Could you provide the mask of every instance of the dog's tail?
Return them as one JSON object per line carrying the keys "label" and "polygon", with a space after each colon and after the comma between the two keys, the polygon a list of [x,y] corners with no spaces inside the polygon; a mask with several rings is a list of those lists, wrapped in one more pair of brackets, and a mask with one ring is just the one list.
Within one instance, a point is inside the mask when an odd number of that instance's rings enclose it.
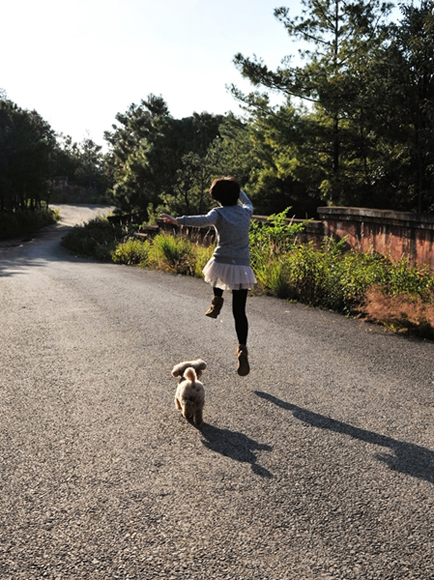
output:
{"label": "dog's tail", "polygon": [[188,367],[184,372],[184,374],[185,378],[192,382],[195,382],[197,379],[197,375],[195,369],[192,367]]}

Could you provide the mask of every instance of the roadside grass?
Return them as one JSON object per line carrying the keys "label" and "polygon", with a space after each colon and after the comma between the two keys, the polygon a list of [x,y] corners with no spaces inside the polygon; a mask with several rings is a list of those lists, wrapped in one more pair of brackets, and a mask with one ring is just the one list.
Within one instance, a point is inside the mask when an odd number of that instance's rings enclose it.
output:
{"label": "roadside grass", "polygon": [[119,264],[132,265],[136,265],[145,267],[149,267],[149,254],[152,243],[148,240],[143,241],[133,239],[129,239],[118,244],[115,250],[112,252],[111,257],[113,262]]}
{"label": "roadside grass", "polygon": [[17,212],[5,212],[0,214],[0,240],[10,239],[33,233],[49,225],[55,224],[60,218],[58,209],[53,210],[43,205],[40,209],[34,210],[28,210]]}
{"label": "roadside grass", "polygon": [[[282,214],[270,217],[267,223],[252,222],[250,241],[252,264],[258,283],[252,293],[269,295],[358,317],[384,326],[392,331],[434,340],[434,278],[427,269],[419,269],[404,258],[395,263],[380,254],[358,252],[345,250],[345,240],[324,239],[319,248],[312,243],[302,244],[297,240],[301,229],[299,224],[293,225],[282,220]],[[180,274],[202,277],[202,269],[211,256],[215,246],[206,247],[193,242],[185,237],[162,233],[143,241],[129,238],[119,226],[114,226],[103,218],[97,218],[82,226],[76,226],[63,238],[63,244],[74,253],[105,260],[110,258],[114,263],[140,266]]]}

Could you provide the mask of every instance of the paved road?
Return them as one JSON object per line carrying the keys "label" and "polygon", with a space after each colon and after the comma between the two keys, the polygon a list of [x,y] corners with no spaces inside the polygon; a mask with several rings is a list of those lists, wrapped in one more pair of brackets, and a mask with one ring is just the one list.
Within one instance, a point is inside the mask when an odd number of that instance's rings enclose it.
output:
{"label": "paved road", "polygon": [[[249,297],[251,375],[242,379],[235,372],[235,335],[228,305],[218,321],[202,316],[209,302],[209,288],[200,280],[73,258],[59,245],[63,223],[28,242],[0,246],[0,580],[222,579],[293,580],[433,579],[433,343],[394,336],[356,320],[267,297]],[[176,410],[173,401],[176,383],[169,373],[174,362],[201,356],[210,366],[203,378],[207,396],[202,432],[189,425]],[[61,208],[68,224],[80,219],[81,211]]]}

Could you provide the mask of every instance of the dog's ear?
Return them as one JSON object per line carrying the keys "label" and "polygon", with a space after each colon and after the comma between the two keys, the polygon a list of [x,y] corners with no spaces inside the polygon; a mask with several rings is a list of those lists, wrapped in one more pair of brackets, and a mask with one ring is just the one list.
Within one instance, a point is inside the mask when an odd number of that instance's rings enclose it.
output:
{"label": "dog's ear", "polygon": [[172,373],[171,373],[173,377],[178,377],[182,376],[183,372],[185,368],[185,363],[180,363],[176,365],[175,365],[172,370]]}
{"label": "dog's ear", "polygon": [[195,369],[197,374],[197,377],[200,378],[205,371],[207,367],[207,364],[201,359],[199,359],[193,362],[195,363],[192,365]]}

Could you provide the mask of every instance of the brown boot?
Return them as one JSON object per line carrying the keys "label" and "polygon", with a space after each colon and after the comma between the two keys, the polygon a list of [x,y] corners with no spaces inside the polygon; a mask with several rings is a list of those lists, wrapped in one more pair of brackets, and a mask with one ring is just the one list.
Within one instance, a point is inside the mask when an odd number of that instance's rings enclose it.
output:
{"label": "brown boot", "polygon": [[237,371],[240,376],[245,376],[249,374],[250,370],[248,359],[248,353],[246,345],[239,345],[237,348],[238,366]]}
{"label": "brown boot", "polygon": [[212,300],[212,303],[210,307],[206,312],[205,315],[212,318],[217,318],[223,305],[224,300],[222,297],[218,296],[214,296]]}

